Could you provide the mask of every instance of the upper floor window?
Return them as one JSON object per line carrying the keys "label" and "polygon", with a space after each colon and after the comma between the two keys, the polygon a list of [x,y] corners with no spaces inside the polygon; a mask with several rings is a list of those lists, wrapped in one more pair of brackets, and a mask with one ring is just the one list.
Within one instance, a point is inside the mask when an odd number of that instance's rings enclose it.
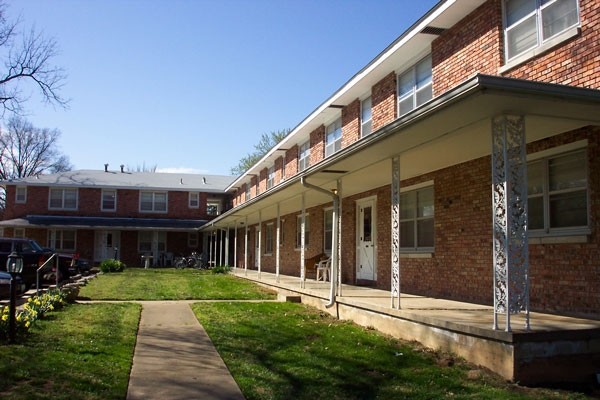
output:
{"label": "upper floor window", "polygon": [[140,211],[145,212],[167,212],[167,192],[148,192],[144,191],[140,193]]}
{"label": "upper floor window", "polygon": [[504,7],[505,47],[507,61],[544,44],[561,33],[579,24],[578,0],[504,0]]}
{"label": "upper floor window", "polygon": [[369,135],[372,131],[372,100],[370,96],[361,102],[361,137]]}
{"label": "upper floor window", "polygon": [[569,233],[581,233],[588,230],[588,185],[586,165],[586,153],[584,149],[575,152],[554,156],[534,161],[528,164],[528,225],[531,236],[538,236]]}
{"label": "upper floor window", "polygon": [[433,186],[429,186],[424,188],[408,191],[400,194],[400,247],[402,251],[431,251],[434,246],[434,195]]}
{"label": "upper floor window", "polygon": [[398,115],[400,116],[405,114],[425,103],[433,97],[432,92],[432,63],[431,54],[420,61],[408,70],[399,76],[398,81]]}
{"label": "upper floor window", "polygon": [[55,250],[75,251],[76,247],[76,230],[56,230],[52,229],[48,231],[48,247]]}
{"label": "upper floor window", "polygon": [[25,186],[18,186],[16,187],[15,198],[15,202],[18,203],[26,203],[27,197],[27,187]]}
{"label": "upper floor window", "polygon": [[102,202],[101,206],[102,211],[115,211],[116,209],[116,190],[103,190],[102,193]]}
{"label": "upper floor window", "polygon": [[188,204],[189,208],[199,208],[199,201],[200,203],[199,196],[199,192],[189,192]]}
{"label": "upper floor window", "polygon": [[268,168],[267,176],[267,180],[266,185],[267,183],[267,189],[269,189],[273,187],[274,186],[275,178],[275,168],[274,166],[270,166],[272,167]]}
{"label": "upper floor window", "polygon": [[251,185],[247,183],[245,187],[245,201],[247,201],[251,199]]}
{"label": "upper floor window", "polygon": [[77,189],[55,188],[50,189],[49,209],[76,210],[78,206],[78,193]]}
{"label": "upper floor window", "polygon": [[217,216],[220,214],[221,210],[221,202],[218,200],[208,200],[207,203],[207,214],[210,216]]}
{"label": "upper floor window", "polygon": [[286,178],[286,157],[284,156],[282,157],[281,170],[281,181],[284,181]]}
{"label": "upper floor window", "polygon": [[310,143],[311,142],[307,141],[306,142],[301,145],[300,145],[299,149],[298,158],[298,172],[300,172],[306,169],[310,166]]}
{"label": "upper floor window", "polygon": [[325,157],[328,157],[335,153],[341,149],[342,135],[342,122],[341,117],[326,127],[325,142]]}

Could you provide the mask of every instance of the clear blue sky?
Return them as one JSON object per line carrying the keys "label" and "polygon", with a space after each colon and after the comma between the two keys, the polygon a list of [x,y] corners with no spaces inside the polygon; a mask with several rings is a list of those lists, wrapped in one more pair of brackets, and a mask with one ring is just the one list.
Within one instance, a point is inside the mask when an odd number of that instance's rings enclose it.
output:
{"label": "clear blue sky", "polygon": [[28,29],[32,26],[57,40],[61,53],[54,61],[67,70],[68,80],[61,94],[72,100],[67,111],[47,106],[34,96],[27,104],[29,120],[37,127],[61,130],[60,149],[77,169],[102,169],[105,162],[115,169],[121,164],[132,167],[156,165],[159,170],[183,169],[188,172],[224,174],[252,149],[263,133],[294,127],[432,7],[436,0],[146,0],[6,0],[8,18],[21,17],[21,28]]}

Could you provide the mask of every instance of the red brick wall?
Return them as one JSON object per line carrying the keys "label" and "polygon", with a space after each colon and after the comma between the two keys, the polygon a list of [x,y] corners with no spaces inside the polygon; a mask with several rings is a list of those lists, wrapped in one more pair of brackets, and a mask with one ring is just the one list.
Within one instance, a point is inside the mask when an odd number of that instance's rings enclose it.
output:
{"label": "red brick wall", "polygon": [[286,174],[286,179],[293,176],[297,173],[298,167],[298,147],[299,146],[295,145],[286,152],[286,164],[285,168]]}
{"label": "red brick wall", "polygon": [[483,74],[496,75],[503,59],[501,46],[502,36],[502,12],[500,0],[493,0],[485,3],[460,22],[446,31],[432,43],[433,87],[434,96],[438,96],[462,82],[474,76],[479,73]]}
{"label": "red brick wall", "polygon": [[391,72],[379,82],[372,87],[372,130],[374,131],[394,121],[397,117],[397,103],[396,72]]}
{"label": "red brick wall", "polygon": [[342,109],[342,149],[350,145],[360,139],[360,101],[357,99],[352,102]]}
{"label": "red brick wall", "polygon": [[324,159],[324,150],[325,146],[324,142],[325,132],[325,126],[321,126],[310,133],[310,166],[314,165]]}

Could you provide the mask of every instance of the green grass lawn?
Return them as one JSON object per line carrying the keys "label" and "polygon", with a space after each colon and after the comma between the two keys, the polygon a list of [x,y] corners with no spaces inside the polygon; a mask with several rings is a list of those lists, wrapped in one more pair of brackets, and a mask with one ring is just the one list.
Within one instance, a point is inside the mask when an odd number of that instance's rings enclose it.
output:
{"label": "green grass lawn", "polygon": [[0,399],[99,399],[125,399],[139,319],[141,305],[126,303],[124,304],[77,304],[68,306],[62,310],[49,313],[45,318],[36,322],[28,336],[17,344],[9,346],[0,345]]}
{"label": "green grass lawn", "polygon": [[80,290],[80,298],[99,300],[187,300],[191,299],[204,300],[212,299],[217,300],[238,300],[275,299],[276,295],[247,281],[228,274],[215,274],[205,270],[183,269],[157,269],[129,268],[123,272],[117,273],[101,274]]}
{"label": "green grass lawn", "polygon": [[494,375],[479,370],[469,378],[469,371],[475,368],[449,356],[424,349],[420,346],[387,337],[373,330],[368,330],[351,323],[339,321],[322,312],[302,305],[287,303],[195,303],[192,308],[204,327],[248,400],[257,399],[450,399],[582,399],[583,395],[540,389],[527,389],[505,383]]}

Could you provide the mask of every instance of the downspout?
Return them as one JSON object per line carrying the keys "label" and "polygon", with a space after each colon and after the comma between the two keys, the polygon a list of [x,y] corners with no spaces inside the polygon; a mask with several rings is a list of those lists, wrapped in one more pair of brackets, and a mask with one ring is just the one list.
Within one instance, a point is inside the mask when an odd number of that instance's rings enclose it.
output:
{"label": "downspout", "polygon": [[318,191],[330,196],[333,201],[333,213],[332,218],[333,222],[332,227],[332,245],[330,283],[330,290],[329,301],[325,306],[328,308],[332,307],[335,303],[338,274],[337,267],[338,269],[338,229],[339,207],[339,196],[335,193],[311,184],[306,181],[306,179],[303,175],[300,180],[301,183],[304,187]]}

